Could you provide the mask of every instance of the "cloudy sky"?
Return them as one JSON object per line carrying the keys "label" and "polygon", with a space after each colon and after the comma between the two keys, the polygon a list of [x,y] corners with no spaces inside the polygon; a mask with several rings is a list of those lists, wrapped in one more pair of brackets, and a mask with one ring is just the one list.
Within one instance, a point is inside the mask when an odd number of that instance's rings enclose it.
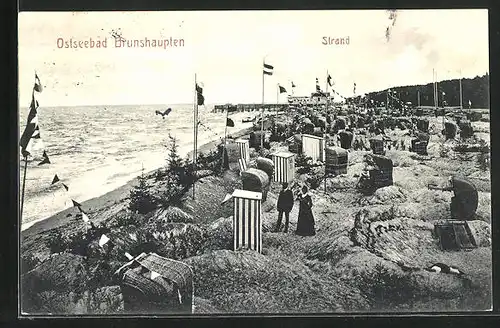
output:
{"label": "cloudy sky", "polygon": [[[172,104],[192,102],[194,77],[205,86],[206,103],[262,102],[262,58],[275,67],[274,76],[265,76],[265,102],[275,102],[278,82],[290,90],[290,80],[296,84],[295,95],[308,95],[314,90],[316,76],[324,88],[327,69],[333,78],[337,92],[347,96],[353,95],[353,82],[357,83],[357,94],[380,90],[391,86],[416,84],[432,82],[432,69],[437,69],[439,79],[457,78],[461,69],[463,77],[473,77],[488,72],[488,14],[486,10],[418,10],[398,11],[396,22],[392,28],[390,40],[386,40],[386,27],[392,23],[386,10],[345,11],[138,12],[87,12],[74,13],[24,12],[19,14],[19,79],[20,107],[28,106],[35,70],[45,88],[38,100],[46,106],[134,104]],[[125,39],[147,39],[183,38],[185,47],[163,49],[149,48],[115,48],[111,32],[118,29]],[[57,38],[68,40],[108,40],[107,49],[58,49]],[[335,38],[349,37],[349,45],[322,45],[323,36]],[[286,101],[284,94],[279,101]]]}

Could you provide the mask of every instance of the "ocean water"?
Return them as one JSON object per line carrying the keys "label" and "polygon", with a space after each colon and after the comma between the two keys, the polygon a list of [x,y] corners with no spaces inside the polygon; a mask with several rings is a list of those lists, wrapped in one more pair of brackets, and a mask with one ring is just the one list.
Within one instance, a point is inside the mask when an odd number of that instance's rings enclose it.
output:
{"label": "ocean water", "polygon": [[[121,186],[141,174],[142,168],[147,172],[164,166],[166,162],[168,138],[169,134],[177,138],[180,154],[184,156],[193,149],[193,105],[141,105],[130,106],[40,107],[38,113],[41,136],[51,164],[38,166],[42,151],[32,153],[34,157],[29,159],[26,180],[22,227],[22,231],[35,223],[71,206],[71,199],[81,202],[100,196]],[[226,115],[221,113],[211,113],[211,107],[199,106],[199,119],[205,127],[199,126],[198,146],[224,137]],[[235,121],[235,127],[228,127],[228,134],[249,127],[252,123],[242,123],[241,119],[250,113],[237,113],[230,116]],[[25,129],[28,108],[20,108],[20,134]],[[70,190],[66,191],[60,183],[50,186],[55,173]],[[159,115],[155,115],[155,110],[165,111],[169,106],[173,111],[164,119]],[[20,162],[20,176],[21,182],[24,170],[24,161]]]}

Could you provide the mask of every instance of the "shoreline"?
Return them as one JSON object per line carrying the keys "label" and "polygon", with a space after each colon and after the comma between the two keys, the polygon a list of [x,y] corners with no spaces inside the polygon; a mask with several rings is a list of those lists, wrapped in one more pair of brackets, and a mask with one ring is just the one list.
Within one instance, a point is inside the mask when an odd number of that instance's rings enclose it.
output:
{"label": "shoreline", "polygon": [[[74,212],[74,207],[69,207],[46,218],[25,223],[23,228],[23,224],[21,223],[20,231],[21,237],[32,235],[64,226],[73,220],[73,216],[67,218],[67,215]],[[91,211],[98,210],[103,207],[108,206],[121,201],[129,195],[129,191],[134,187],[139,178],[135,177],[119,187],[112,190],[102,195],[91,198],[85,201],[81,202],[82,207]],[[216,147],[220,140],[216,139],[217,140],[210,141],[198,147],[198,153],[206,152],[211,150]],[[252,130],[252,127],[248,127],[227,135],[228,138],[237,138],[249,135]],[[160,167],[144,173],[148,175],[156,171],[162,167]],[[193,149],[184,156],[192,157]]]}

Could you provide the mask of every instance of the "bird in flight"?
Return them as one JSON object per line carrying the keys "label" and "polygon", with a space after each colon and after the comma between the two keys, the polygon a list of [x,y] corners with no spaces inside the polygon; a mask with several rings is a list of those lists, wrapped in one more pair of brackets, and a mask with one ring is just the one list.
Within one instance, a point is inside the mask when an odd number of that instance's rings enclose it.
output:
{"label": "bird in flight", "polygon": [[155,111],[156,116],[157,115],[161,115],[164,120],[166,115],[167,116],[172,110],[173,109],[169,108],[167,109],[163,112],[162,112],[158,110]]}

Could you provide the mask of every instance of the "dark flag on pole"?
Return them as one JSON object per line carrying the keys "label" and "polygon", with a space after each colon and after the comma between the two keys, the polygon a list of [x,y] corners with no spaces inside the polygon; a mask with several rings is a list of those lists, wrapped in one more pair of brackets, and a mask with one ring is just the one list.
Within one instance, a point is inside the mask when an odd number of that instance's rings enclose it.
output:
{"label": "dark flag on pole", "polygon": [[316,91],[320,93],[321,93],[321,89],[319,85],[319,81],[317,77],[316,79]]}
{"label": "dark flag on pole", "polygon": [[35,72],[35,81],[34,90],[38,92],[42,92],[43,88],[41,84],[40,80],[37,74]]}
{"label": "dark flag on pole", "polygon": [[232,119],[228,118],[227,118],[226,122],[226,126],[230,127],[234,127],[235,125],[234,126],[234,121]]}
{"label": "dark flag on pole", "polygon": [[39,166],[45,164],[51,164],[50,160],[45,150],[43,153],[43,160],[38,164]]}
{"label": "dark flag on pole", "polygon": [[51,185],[52,185],[60,181],[59,177],[56,175],[58,174],[56,174],[53,179]]}
{"label": "dark flag on pole", "polygon": [[287,93],[286,89],[284,87],[280,86],[279,87],[279,93]]}
{"label": "dark flag on pole", "polygon": [[328,75],[327,80],[328,85],[329,85],[331,88],[334,84],[330,75]]}
{"label": "dark flag on pole", "polygon": [[77,202],[73,200],[72,201],[74,207],[78,207],[81,212],[81,207],[82,205]]}
{"label": "dark flag on pole", "polygon": [[268,75],[273,75],[273,71],[274,67],[271,65],[264,63],[263,66],[263,74]]}
{"label": "dark flag on pole", "polygon": [[31,147],[32,139],[40,139],[40,132],[39,128],[37,115],[38,103],[35,99],[33,91],[32,96],[32,100],[30,106],[30,111],[28,115],[27,124],[25,129],[21,137],[20,141],[21,151],[23,156],[26,157],[32,153],[30,153]]}
{"label": "dark flag on pole", "polygon": [[294,88],[297,86],[292,82],[291,83],[291,87]]}
{"label": "dark flag on pole", "polygon": [[197,105],[199,106],[204,105],[204,99],[205,101],[203,94],[203,88],[196,84],[197,98]]}

